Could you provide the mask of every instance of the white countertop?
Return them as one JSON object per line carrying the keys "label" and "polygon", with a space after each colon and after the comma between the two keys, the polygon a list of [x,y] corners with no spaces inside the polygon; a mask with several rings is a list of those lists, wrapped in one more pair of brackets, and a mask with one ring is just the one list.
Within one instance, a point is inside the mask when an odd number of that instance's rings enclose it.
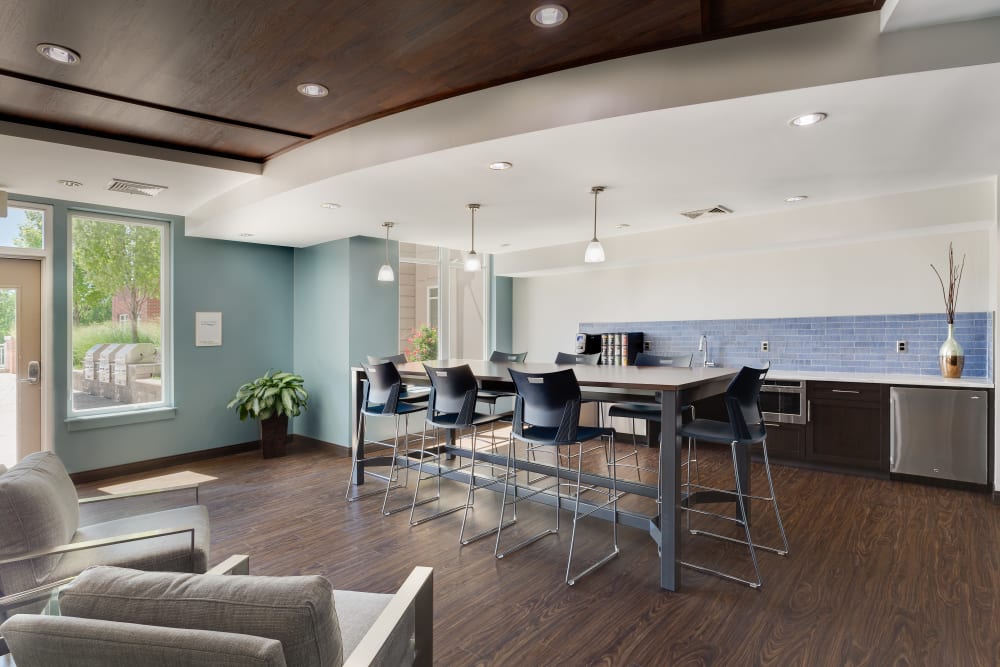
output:
{"label": "white countertop", "polygon": [[933,387],[986,389],[994,387],[994,383],[986,378],[962,378],[954,379],[931,375],[839,372],[798,371],[774,369],[768,373],[767,379],[870,383],[892,385],[924,386]]}

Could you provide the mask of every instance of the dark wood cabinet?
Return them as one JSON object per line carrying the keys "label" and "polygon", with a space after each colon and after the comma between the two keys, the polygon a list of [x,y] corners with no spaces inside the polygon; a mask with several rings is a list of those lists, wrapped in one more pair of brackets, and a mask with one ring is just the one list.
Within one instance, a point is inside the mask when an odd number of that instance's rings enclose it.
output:
{"label": "dark wood cabinet", "polygon": [[778,461],[785,460],[802,460],[805,455],[806,428],[798,424],[776,423],[766,422],[768,456],[770,460]]}
{"label": "dark wood cabinet", "polygon": [[807,418],[805,459],[809,461],[870,470],[888,471],[888,392],[885,386],[873,384],[821,382],[810,382],[807,386]]}

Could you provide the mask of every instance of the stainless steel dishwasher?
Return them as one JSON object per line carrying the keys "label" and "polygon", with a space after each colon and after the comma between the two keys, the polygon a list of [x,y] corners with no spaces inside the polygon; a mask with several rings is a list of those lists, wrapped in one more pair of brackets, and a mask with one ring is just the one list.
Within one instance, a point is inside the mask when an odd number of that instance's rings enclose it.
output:
{"label": "stainless steel dishwasher", "polygon": [[890,387],[890,472],[895,473],[983,484],[987,483],[988,435],[988,393],[982,390]]}

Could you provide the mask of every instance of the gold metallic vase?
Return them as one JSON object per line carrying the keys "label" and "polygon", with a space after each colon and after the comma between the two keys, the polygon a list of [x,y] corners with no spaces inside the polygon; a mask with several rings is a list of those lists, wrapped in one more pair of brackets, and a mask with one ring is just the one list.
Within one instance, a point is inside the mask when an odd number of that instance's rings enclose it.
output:
{"label": "gold metallic vase", "polygon": [[942,376],[946,378],[957,378],[961,377],[964,365],[965,357],[963,348],[953,336],[954,324],[948,323],[948,336],[939,349],[939,364]]}

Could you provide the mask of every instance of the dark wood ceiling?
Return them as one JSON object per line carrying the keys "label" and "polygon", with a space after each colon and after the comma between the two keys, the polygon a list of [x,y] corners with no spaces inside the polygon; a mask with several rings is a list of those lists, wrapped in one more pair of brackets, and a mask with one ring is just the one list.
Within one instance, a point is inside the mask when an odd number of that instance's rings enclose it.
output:
{"label": "dark wood ceiling", "polygon": [[[564,0],[571,19],[552,30],[534,27],[527,16],[540,0],[4,0],[0,6],[0,119],[221,156],[261,161],[310,139],[423,104],[502,83],[616,57],[880,9],[884,0]],[[84,60],[74,67],[52,63],[35,52],[37,43],[57,43],[78,51]],[[332,91],[326,98],[308,99],[295,92],[297,83],[320,82]]]}

